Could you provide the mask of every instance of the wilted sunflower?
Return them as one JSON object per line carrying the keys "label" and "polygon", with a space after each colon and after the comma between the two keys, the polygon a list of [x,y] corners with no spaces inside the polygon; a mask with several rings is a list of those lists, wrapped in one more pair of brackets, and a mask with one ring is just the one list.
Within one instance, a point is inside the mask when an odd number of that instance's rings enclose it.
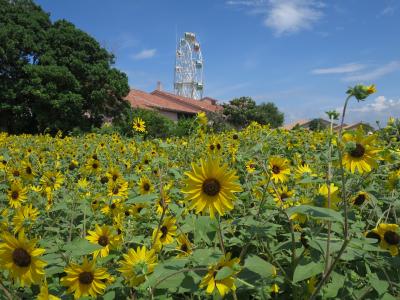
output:
{"label": "wilted sunflower", "polygon": [[85,237],[91,243],[100,245],[102,248],[93,252],[93,257],[95,260],[99,254],[101,258],[108,256],[110,249],[116,249],[119,245],[120,240],[118,236],[114,232],[113,228],[104,224],[101,228],[97,223],[95,226],[95,231],[88,230],[89,235]]}
{"label": "wilted sunflower", "polygon": [[400,236],[398,232],[397,233],[399,226],[396,224],[382,224],[382,223],[377,226],[377,231],[379,234],[381,239],[380,240],[380,244],[381,248],[389,250],[392,256],[397,256],[399,251],[398,252],[398,247],[400,243]]}
{"label": "wilted sunflower", "polygon": [[148,194],[154,191],[154,187],[151,182],[148,178],[147,176],[144,176],[140,178],[138,185],[139,185],[140,193],[142,195]]}
{"label": "wilted sunflower", "polygon": [[27,206],[21,207],[16,211],[16,215],[13,217],[14,233],[17,233],[25,228],[25,227],[30,228],[36,220],[39,214],[39,210],[35,208],[32,207],[32,204],[31,204]]}
{"label": "wilted sunflower", "polygon": [[161,215],[166,208],[167,210],[168,205],[171,203],[171,199],[169,195],[165,191],[165,189],[163,189],[161,194],[163,195],[158,198],[156,204],[156,210],[157,214]]}
{"label": "wilted sunflower", "polygon": [[138,117],[134,119],[132,126],[135,131],[140,132],[145,132],[146,130],[145,122],[140,118]]}
{"label": "wilted sunflower", "polygon": [[372,169],[378,167],[376,162],[378,150],[374,148],[373,143],[376,137],[374,135],[370,135],[365,137],[361,131],[357,131],[355,134],[346,132],[343,136],[343,141],[345,144],[345,153],[343,157],[343,163],[345,168],[353,173],[357,170],[360,174],[366,172],[370,172]]}
{"label": "wilted sunflower", "polygon": [[75,263],[70,263],[70,265],[63,270],[68,274],[60,279],[61,284],[67,287],[69,293],[74,293],[74,298],[77,299],[81,298],[83,296],[90,296],[95,297],[100,294],[103,294],[106,287],[106,281],[110,276],[107,272],[106,268],[96,268],[95,261],[89,262],[84,256],[82,266]]}
{"label": "wilted sunflower", "polygon": [[20,232],[17,238],[8,233],[1,234],[2,243],[0,243],[0,267],[8,271],[11,277],[19,282],[22,287],[40,283],[45,273],[43,268],[48,264],[39,258],[45,251],[45,249],[39,248],[35,248],[36,244],[36,240],[28,240],[23,232]]}
{"label": "wilted sunflower", "polygon": [[233,201],[235,197],[234,193],[243,191],[238,181],[238,177],[235,171],[229,169],[225,163],[221,167],[219,158],[214,158],[208,157],[207,161],[201,158],[199,166],[192,163],[192,171],[184,173],[188,178],[185,179],[186,187],[181,191],[186,194],[187,194],[186,199],[191,201],[190,209],[195,209],[197,213],[208,211],[210,215],[212,219],[217,211],[219,215],[224,215],[225,211],[233,210]]}
{"label": "wilted sunflower", "polygon": [[276,182],[274,183],[281,182],[286,182],[290,173],[289,162],[287,159],[281,157],[275,156],[274,156],[270,158],[269,163],[269,167],[271,171],[271,178]]}
{"label": "wilted sunflower", "polygon": [[[200,288],[206,288],[206,292],[209,294],[212,294],[216,287],[219,293],[223,297],[231,290],[236,290],[236,285],[235,287],[234,280],[235,282],[234,276],[240,272],[239,266],[239,262],[240,262],[239,258],[235,258],[231,259],[231,253],[227,253],[226,256],[223,256],[216,265],[209,266],[207,274],[203,278],[200,284]],[[219,270],[225,267],[230,268],[232,273],[228,276],[220,280],[216,279]]]}
{"label": "wilted sunflower", "polygon": [[123,254],[124,260],[119,262],[121,267],[117,270],[122,273],[122,274],[129,286],[135,287],[145,281],[145,276],[153,272],[155,267],[157,263],[157,257],[154,249],[147,250],[145,246],[141,247],[138,247],[136,251],[133,249],[129,249],[127,254]]}
{"label": "wilted sunflower", "polygon": [[167,245],[172,243],[176,234],[177,227],[176,224],[176,219],[172,217],[167,217],[163,222],[160,227],[161,228],[155,228],[153,231],[152,238],[154,242],[154,246],[156,249],[160,249],[163,245]]}
{"label": "wilted sunflower", "polygon": [[13,181],[10,188],[7,193],[8,195],[9,205],[13,208],[20,208],[23,201],[24,203],[27,198],[27,194],[28,190],[21,185],[23,184],[19,181]]}

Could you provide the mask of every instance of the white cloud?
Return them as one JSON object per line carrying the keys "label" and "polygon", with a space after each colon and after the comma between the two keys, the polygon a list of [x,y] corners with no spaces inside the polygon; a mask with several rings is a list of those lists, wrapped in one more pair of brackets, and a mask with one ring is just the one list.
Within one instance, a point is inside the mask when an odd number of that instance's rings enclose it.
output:
{"label": "white cloud", "polygon": [[310,29],[314,23],[318,21],[323,15],[321,9],[324,5],[320,2],[315,0],[231,0],[226,2],[227,5],[234,6],[241,6],[250,9],[250,14],[262,14],[264,18],[263,24],[274,31],[277,36],[293,33],[306,29]]}
{"label": "white cloud", "polygon": [[140,52],[134,55],[133,54],[133,59],[138,60],[146,59],[154,57],[156,53],[156,49],[145,49]]}
{"label": "white cloud", "polygon": [[396,100],[392,99],[388,99],[384,96],[378,96],[375,100],[370,103],[367,103],[363,106],[355,108],[350,109],[351,111],[363,113],[391,113],[394,111],[400,111],[400,99]]}
{"label": "white cloud", "polygon": [[275,31],[276,35],[281,35],[287,33],[293,33],[304,29],[308,29],[312,27],[312,25],[322,17],[322,13],[319,7],[316,6],[314,1],[300,0],[270,0],[270,9],[263,24]]}
{"label": "white cloud", "polygon": [[381,17],[393,15],[396,9],[396,8],[392,6],[388,6],[386,7],[379,13],[378,17]]}
{"label": "white cloud", "polygon": [[350,64],[346,64],[334,67],[326,68],[315,69],[310,72],[313,74],[334,74],[351,73],[365,68],[365,65],[354,63],[348,63]]}
{"label": "white cloud", "polygon": [[344,81],[352,82],[359,81],[368,81],[375,80],[383,76],[394,72],[400,70],[400,61],[393,61],[384,65],[374,69],[368,72],[365,72],[348,76],[344,78]]}

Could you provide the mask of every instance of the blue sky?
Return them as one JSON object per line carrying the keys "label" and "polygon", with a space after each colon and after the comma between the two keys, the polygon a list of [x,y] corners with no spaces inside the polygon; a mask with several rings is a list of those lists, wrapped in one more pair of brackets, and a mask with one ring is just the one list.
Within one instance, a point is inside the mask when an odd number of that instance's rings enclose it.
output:
{"label": "blue sky", "polygon": [[324,116],[325,110],[338,109],[343,105],[346,88],[357,83],[376,83],[378,92],[362,103],[351,103],[346,122],[366,121],[374,125],[376,120],[384,121],[390,116],[400,117],[400,1],[394,0],[226,0],[122,0],[115,1],[95,0],[37,0],[44,10],[50,13],[52,20],[66,19],[93,36],[105,47],[116,55],[116,67],[128,74],[130,87],[150,91],[155,90],[157,80],[162,81],[164,89],[172,91],[176,34],[180,36],[186,31],[195,32],[201,44],[204,59],[205,95],[224,101],[241,96],[251,96],[258,102],[274,102],[285,115],[285,123],[300,119]]}

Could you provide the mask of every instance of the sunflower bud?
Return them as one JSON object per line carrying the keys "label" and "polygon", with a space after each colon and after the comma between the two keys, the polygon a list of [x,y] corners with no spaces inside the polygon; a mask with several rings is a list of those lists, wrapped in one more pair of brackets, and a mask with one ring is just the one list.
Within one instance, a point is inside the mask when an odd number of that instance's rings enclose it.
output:
{"label": "sunflower bud", "polygon": [[347,94],[348,94],[355,97],[358,101],[361,101],[368,97],[370,95],[374,93],[376,93],[376,89],[375,85],[371,85],[367,86],[360,84],[348,89]]}

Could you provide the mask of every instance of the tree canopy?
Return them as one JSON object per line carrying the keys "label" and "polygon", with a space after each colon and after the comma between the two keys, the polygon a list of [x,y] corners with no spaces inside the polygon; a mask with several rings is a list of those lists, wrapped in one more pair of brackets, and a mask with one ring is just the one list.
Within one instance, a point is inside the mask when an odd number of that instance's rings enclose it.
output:
{"label": "tree canopy", "polygon": [[233,99],[227,104],[223,104],[224,109],[223,114],[227,117],[227,121],[239,129],[248,125],[253,121],[257,122],[264,125],[269,124],[273,127],[278,127],[282,125],[284,120],[284,116],[273,103],[262,103],[257,105],[255,101],[250,97],[242,97]]}
{"label": "tree canopy", "polygon": [[53,23],[45,12],[31,0],[0,0],[0,129],[13,133],[19,133],[24,132],[33,133],[46,131],[69,130],[75,127],[85,131],[93,126],[100,126],[104,118],[119,118],[129,105],[123,98],[129,91],[127,75],[112,67],[114,63],[114,56],[105,49],[92,37],[65,20],[60,20]]}

